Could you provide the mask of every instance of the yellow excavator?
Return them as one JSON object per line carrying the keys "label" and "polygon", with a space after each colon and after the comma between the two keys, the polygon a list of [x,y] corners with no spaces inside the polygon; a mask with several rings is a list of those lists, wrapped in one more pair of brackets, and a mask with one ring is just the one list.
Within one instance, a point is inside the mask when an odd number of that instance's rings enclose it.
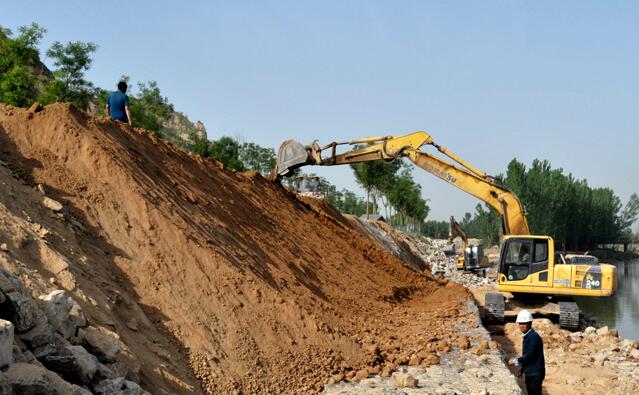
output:
{"label": "yellow excavator", "polygon": [[[579,309],[572,296],[598,297],[611,296],[616,290],[617,284],[616,269],[613,265],[601,263],[593,256],[576,254],[564,255],[555,250],[554,239],[549,236],[531,235],[529,229],[524,208],[515,194],[486,173],[472,166],[442,146],[435,143],[427,132],[420,131],[404,135],[372,137],[340,142],[333,142],[321,147],[316,140],[307,146],[293,140],[287,140],[279,147],[274,179],[291,175],[295,169],[308,165],[332,166],[379,160],[391,161],[400,158],[407,158],[420,168],[472,195],[491,206],[502,216],[502,232],[501,251],[497,277],[497,293],[487,293],[485,303],[485,319],[503,322],[507,302],[502,292],[511,293],[516,300],[557,302],[559,306],[559,322],[562,327],[577,328],[579,324]],[[454,163],[421,150],[430,145]],[[348,151],[338,154],[336,148],[341,145],[356,146]]]}
{"label": "yellow excavator", "polygon": [[484,272],[488,264],[488,258],[484,256],[483,248],[482,244],[469,244],[467,235],[460,225],[456,221],[452,215],[449,222],[449,235],[448,240],[449,244],[444,249],[444,253],[448,254],[449,252],[453,255],[456,255],[454,239],[458,237],[462,240],[462,246],[461,253],[457,254],[456,261],[456,266],[457,270],[478,273]]}

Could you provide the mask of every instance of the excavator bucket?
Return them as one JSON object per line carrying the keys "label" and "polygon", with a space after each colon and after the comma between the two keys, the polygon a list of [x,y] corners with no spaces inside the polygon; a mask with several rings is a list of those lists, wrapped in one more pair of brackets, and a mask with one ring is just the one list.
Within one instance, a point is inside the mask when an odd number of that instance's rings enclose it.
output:
{"label": "excavator bucket", "polygon": [[276,174],[280,177],[285,177],[291,175],[294,170],[305,165],[314,163],[306,147],[300,143],[294,140],[286,140],[280,147],[278,153],[276,164]]}
{"label": "excavator bucket", "polygon": [[456,254],[456,246],[454,243],[450,242],[450,243],[445,245],[443,249],[444,254],[447,256],[457,255]]}

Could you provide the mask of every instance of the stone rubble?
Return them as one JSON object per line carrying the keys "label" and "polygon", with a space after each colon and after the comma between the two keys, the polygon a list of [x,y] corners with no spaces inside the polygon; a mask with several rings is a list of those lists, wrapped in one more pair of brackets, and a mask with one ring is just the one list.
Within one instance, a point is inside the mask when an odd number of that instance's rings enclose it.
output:
{"label": "stone rubble", "polygon": [[29,288],[23,285],[19,278],[0,267],[0,302],[2,306],[0,318],[0,394],[95,394],[114,395],[119,394],[142,395],[148,393],[130,379],[137,379],[137,372],[119,358],[125,347],[116,334],[106,329],[87,326],[87,322],[80,305],[66,291],[58,290],[34,299]]}
{"label": "stone rubble", "polygon": [[454,324],[457,332],[467,336],[445,351],[437,351],[439,363],[428,367],[401,365],[393,372],[389,371],[359,377],[355,375],[346,381],[345,377],[334,377],[324,389],[325,394],[378,394],[382,393],[395,394],[487,394],[517,395],[523,394],[514,377],[504,363],[505,356],[481,324],[477,307],[474,303],[468,301],[467,308],[476,314],[477,320],[473,325],[458,323]]}
{"label": "stone rubble", "polygon": [[[401,365],[393,371],[385,368],[381,373],[365,377],[333,377],[323,391],[328,394],[376,394],[380,393],[399,394],[522,394],[523,380],[515,378],[514,373],[504,363],[506,355],[480,324],[476,331],[483,333],[489,346],[478,344],[477,340],[471,342],[461,338],[449,352],[437,352],[439,364],[426,367]],[[639,341],[619,338],[616,330],[607,327],[595,328],[588,319],[582,318],[582,332],[572,332],[561,329],[547,319],[535,319],[534,326],[544,339],[547,350],[547,370],[559,369],[566,364],[580,363],[583,370],[598,367],[616,378],[616,386],[603,390],[616,394],[639,393]],[[423,259],[434,275],[441,275],[470,289],[496,287],[494,268],[487,268],[487,275],[459,271],[456,267],[456,257],[444,255],[444,248],[449,241],[432,239],[416,235],[404,235],[409,239],[414,253]],[[599,391],[601,387],[593,386],[588,377],[579,377],[577,371],[548,378],[549,384],[559,378],[565,381],[552,388],[561,392],[566,388],[578,388]],[[520,334],[515,323],[506,323],[504,328],[520,346]],[[469,331],[469,339],[477,333]],[[496,256],[488,255],[493,262]],[[406,385],[413,380],[415,385]],[[383,226],[375,227],[383,231]]]}

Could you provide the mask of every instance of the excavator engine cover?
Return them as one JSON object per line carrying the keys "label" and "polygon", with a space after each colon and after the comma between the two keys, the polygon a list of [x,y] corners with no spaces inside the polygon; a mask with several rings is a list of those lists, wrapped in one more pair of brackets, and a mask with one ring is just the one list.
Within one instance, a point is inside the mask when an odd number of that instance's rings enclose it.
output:
{"label": "excavator engine cover", "polygon": [[294,170],[302,166],[313,163],[312,158],[305,146],[294,140],[286,140],[280,147],[278,153],[276,165],[277,176],[284,177],[291,175]]}

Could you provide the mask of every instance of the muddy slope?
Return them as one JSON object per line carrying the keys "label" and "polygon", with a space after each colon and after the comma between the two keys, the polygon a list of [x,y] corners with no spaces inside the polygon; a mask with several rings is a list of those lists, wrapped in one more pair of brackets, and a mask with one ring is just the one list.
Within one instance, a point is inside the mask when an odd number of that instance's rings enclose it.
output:
{"label": "muddy slope", "polygon": [[[28,188],[40,182],[49,195],[63,204],[62,216],[52,216],[22,199],[17,193],[0,197],[13,215],[23,217],[27,212],[57,232],[47,243],[68,260],[73,282],[65,281],[79,299],[91,321],[115,329],[140,361],[143,384],[150,388],[164,388],[183,393],[227,393],[232,391],[292,393],[319,391],[333,373],[349,373],[363,368],[401,362],[420,352],[427,352],[429,343],[456,337],[447,324],[466,314],[460,300],[469,297],[466,290],[413,271],[368,240],[256,174],[241,174],[225,170],[217,162],[192,156],[144,132],[104,119],[92,118],[69,105],[57,104],[35,113],[0,105],[0,159]],[[56,277],[32,245],[15,242],[15,255],[40,266],[42,275]]]}

